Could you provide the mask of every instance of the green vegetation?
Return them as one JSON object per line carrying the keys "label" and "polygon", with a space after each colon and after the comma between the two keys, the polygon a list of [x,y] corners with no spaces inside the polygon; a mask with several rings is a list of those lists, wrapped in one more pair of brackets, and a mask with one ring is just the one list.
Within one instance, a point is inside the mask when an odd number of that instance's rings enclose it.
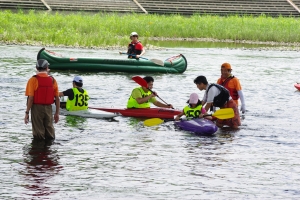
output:
{"label": "green vegetation", "polygon": [[76,12],[77,13],[57,13],[30,11],[26,13],[21,10],[16,13],[9,11],[4,11],[0,12],[0,41],[7,43],[40,44],[45,45],[59,45],[88,47],[119,46],[126,46],[129,40],[129,35],[133,30],[139,33],[144,45],[148,45],[153,37],[164,38],[204,38],[240,40],[249,40],[253,41],[299,43],[300,39],[299,35],[300,31],[300,22],[298,18],[286,17],[273,18],[263,15],[258,17],[250,16],[229,16],[225,17],[206,15],[194,15],[189,17],[177,15],[160,15],[128,14],[122,15],[115,13],[100,13],[96,14]]}

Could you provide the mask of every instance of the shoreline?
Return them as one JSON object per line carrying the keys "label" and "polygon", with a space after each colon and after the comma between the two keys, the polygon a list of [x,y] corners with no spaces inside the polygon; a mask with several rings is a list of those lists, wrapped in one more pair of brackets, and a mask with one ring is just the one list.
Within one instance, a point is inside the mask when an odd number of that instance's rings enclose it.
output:
{"label": "shoreline", "polygon": [[[231,49],[258,50],[268,50],[291,51],[300,51],[300,43],[273,42],[271,41],[268,42],[260,41],[238,40],[224,39],[223,40],[211,38],[179,38],[159,37],[149,37],[146,39],[156,41],[176,41],[201,42],[222,43],[226,43],[247,44],[251,44],[266,45],[266,47],[253,47],[249,48],[241,47],[231,48],[233,47],[227,47]],[[20,42],[12,41],[8,42],[0,41],[1,46],[2,45],[11,45],[30,46],[53,47],[69,48],[88,49],[94,49],[115,50],[117,49],[122,50],[126,49],[126,47],[118,45],[108,46],[94,46],[90,47],[75,45],[66,45],[62,44],[60,45],[55,45],[49,44],[45,45],[40,42]],[[145,48],[147,50],[162,50],[167,49],[166,47],[162,47],[151,45],[146,45]],[[226,47],[221,47],[224,48],[228,48]]]}

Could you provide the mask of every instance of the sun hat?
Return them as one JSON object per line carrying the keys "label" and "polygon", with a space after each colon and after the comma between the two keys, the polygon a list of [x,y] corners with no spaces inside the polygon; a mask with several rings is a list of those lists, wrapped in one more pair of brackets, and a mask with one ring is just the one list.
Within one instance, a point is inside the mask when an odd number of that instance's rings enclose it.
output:
{"label": "sun hat", "polygon": [[82,83],[83,83],[83,79],[79,76],[75,76],[73,80],[73,82]]}
{"label": "sun hat", "polygon": [[136,32],[132,32],[130,35],[130,37],[134,36],[138,36],[138,33]]}
{"label": "sun hat", "polygon": [[221,66],[221,68],[224,68],[229,70],[232,69],[230,64],[228,63],[223,63]]}
{"label": "sun hat", "polygon": [[189,104],[197,104],[199,99],[198,95],[195,93],[193,93],[190,95]]}
{"label": "sun hat", "polygon": [[43,69],[45,69],[50,65],[47,60],[43,59],[38,59],[40,60],[37,60],[36,64],[36,68]]}

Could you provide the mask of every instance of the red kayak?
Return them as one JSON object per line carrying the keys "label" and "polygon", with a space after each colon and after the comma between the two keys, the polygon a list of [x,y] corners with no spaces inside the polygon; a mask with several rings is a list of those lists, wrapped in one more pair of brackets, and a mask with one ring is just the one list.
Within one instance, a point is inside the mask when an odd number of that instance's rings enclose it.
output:
{"label": "red kayak", "polygon": [[293,86],[299,90],[300,90],[300,83],[296,83],[297,84],[293,84],[295,85]]}
{"label": "red kayak", "polygon": [[174,119],[174,115],[177,115],[182,112],[179,110],[164,108],[131,108],[127,109],[127,108],[122,109],[106,108],[99,108],[89,107],[89,109],[95,109],[113,113],[119,113],[123,116],[130,117],[136,117],[155,118],[170,119]]}

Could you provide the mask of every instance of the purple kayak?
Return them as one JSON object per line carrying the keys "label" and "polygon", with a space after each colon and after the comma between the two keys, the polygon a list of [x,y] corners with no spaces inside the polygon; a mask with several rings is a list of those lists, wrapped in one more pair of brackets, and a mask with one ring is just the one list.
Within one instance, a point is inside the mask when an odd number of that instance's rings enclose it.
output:
{"label": "purple kayak", "polygon": [[180,129],[193,132],[197,134],[210,135],[214,134],[218,129],[218,127],[211,121],[210,120],[197,118],[197,119],[188,120],[184,120],[176,121],[175,123]]}

